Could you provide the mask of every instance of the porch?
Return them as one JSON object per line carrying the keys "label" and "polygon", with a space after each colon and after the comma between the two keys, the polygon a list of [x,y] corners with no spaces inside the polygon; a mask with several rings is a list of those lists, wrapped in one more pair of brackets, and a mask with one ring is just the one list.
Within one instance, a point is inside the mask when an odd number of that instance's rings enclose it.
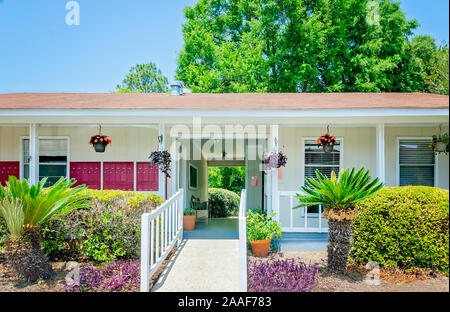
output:
{"label": "porch", "polygon": [[[374,176],[378,176],[388,186],[397,186],[413,184],[435,186],[448,189],[449,185],[448,165],[449,159],[447,154],[434,154],[428,146],[431,136],[440,132],[448,131],[448,123],[441,117],[419,123],[417,117],[399,118],[398,122],[362,124],[364,118],[354,118],[351,123],[344,123],[348,118],[334,118],[329,131],[338,139],[333,153],[323,153],[315,143],[316,139],[326,131],[326,126],[301,118],[302,126],[295,126],[290,123],[264,127],[264,135],[258,134],[258,127],[244,127],[230,138],[226,137],[225,126],[217,127],[215,131],[206,131],[211,125],[199,126],[200,135],[186,125],[188,136],[179,135],[174,124],[122,124],[105,119],[101,130],[113,139],[113,143],[107,147],[105,153],[96,153],[88,143],[89,136],[98,132],[98,126],[86,120],[82,123],[69,122],[64,124],[47,117],[47,123],[21,123],[7,122],[2,116],[0,128],[0,182],[4,184],[10,174],[36,182],[45,176],[54,180],[62,176],[73,178],[93,189],[113,189],[155,193],[167,199],[179,189],[185,189],[184,206],[189,207],[191,195],[208,201],[208,180],[207,171],[209,166],[228,166],[237,165],[246,167],[247,208],[263,208],[270,213],[275,212],[284,232],[327,233],[327,222],[322,216],[323,207],[291,209],[297,205],[296,196],[307,177],[311,177],[317,169],[328,175],[343,168],[366,167]],[[171,150],[174,158],[171,177],[167,179],[149,162],[148,157],[154,150]],[[236,231],[222,224],[213,222],[211,228],[199,223],[199,232],[191,234],[192,238],[209,237],[236,238]],[[261,155],[272,151],[281,151],[288,156],[287,166],[277,171],[261,171]],[[258,139],[248,140],[249,133]],[[232,145],[232,152],[226,149]],[[383,121],[383,117],[375,120]]]}

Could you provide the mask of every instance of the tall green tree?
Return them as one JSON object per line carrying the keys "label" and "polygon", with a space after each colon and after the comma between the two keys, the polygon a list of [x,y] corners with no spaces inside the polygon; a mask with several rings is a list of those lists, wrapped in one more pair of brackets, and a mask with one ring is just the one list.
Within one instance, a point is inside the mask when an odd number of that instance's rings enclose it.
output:
{"label": "tall green tree", "polygon": [[449,48],[447,44],[442,44],[434,53],[428,65],[428,70],[427,75],[425,79],[425,83],[428,91],[432,93],[440,94],[449,95]]}
{"label": "tall green tree", "polygon": [[416,20],[407,20],[398,3],[387,0],[202,0],[184,10],[187,22],[183,25],[184,47],[179,56],[177,72],[177,78],[184,81],[194,92],[363,92],[425,91],[424,68],[409,45],[413,30],[419,25]]}
{"label": "tall green tree", "polygon": [[232,191],[240,195],[241,191],[245,188],[245,167],[209,167],[209,173],[208,180],[209,188],[220,188]]}
{"label": "tall green tree", "polygon": [[151,63],[146,64],[138,64],[130,69],[130,71],[120,85],[117,86],[117,92],[122,93],[163,93],[167,91],[168,87],[168,79],[162,74],[161,70],[157,68],[155,64]]}

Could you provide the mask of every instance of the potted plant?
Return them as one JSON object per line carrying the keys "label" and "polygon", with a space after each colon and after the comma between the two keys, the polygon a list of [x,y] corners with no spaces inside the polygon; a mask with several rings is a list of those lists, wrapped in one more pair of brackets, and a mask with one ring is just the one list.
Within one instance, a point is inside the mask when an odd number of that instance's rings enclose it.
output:
{"label": "potted plant", "polygon": [[450,148],[449,147],[449,137],[448,133],[443,133],[439,136],[433,135],[432,139],[429,146],[434,152],[439,153],[448,153]]}
{"label": "potted plant", "polygon": [[162,151],[156,151],[152,153],[149,157],[152,163],[158,166],[161,171],[165,174],[167,178],[170,178],[171,166],[171,154],[166,150]]}
{"label": "potted plant", "polygon": [[208,210],[208,202],[198,202],[193,204],[193,208],[196,212],[197,219],[200,221],[201,220],[207,221],[206,222],[207,224],[209,215]]}
{"label": "potted plant", "polygon": [[335,273],[345,273],[346,271],[348,257],[351,244],[351,227],[352,221],[356,213],[355,208],[357,203],[371,196],[383,188],[383,183],[379,183],[378,178],[372,180],[368,171],[363,168],[356,172],[354,168],[341,171],[338,179],[333,170],[330,178],[325,177],[319,170],[316,170],[316,178],[305,178],[305,185],[301,189],[304,194],[296,194],[300,204],[292,209],[301,208],[311,206],[321,205],[326,208],[323,214],[328,220],[329,230],[328,259],[328,271]]}
{"label": "potted plant", "polygon": [[186,231],[192,231],[195,229],[196,217],[196,210],[195,210],[191,208],[187,208],[186,210],[185,208],[183,219],[183,229]]}
{"label": "potted plant", "polygon": [[335,136],[331,136],[327,133],[326,133],[320,137],[317,141],[316,143],[320,146],[322,146],[325,153],[329,153],[333,152],[335,143],[336,143],[336,139]]}
{"label": "potted plant", "polygon": [[277,152],[274,152],[265,157],[263,161],[264,170],[279,169],[277,168],[285,167],[287,163],[287,156],[281,152],[275,153]]}
{"label": "potted plant", "polygon": [[250,242],[253,254],[258,257],[264,257],[268,255],[272,239],[272,238],[277,237],[281,237],[281,227],[279,223],[274,220],[275,213],[269,216],[263,214],[255,213],[249,210],[247,216],[247,237]]}
{"label": "potted plant", "polygon": [[112,142],[110,138],[107,136],[100,133],[101,134],[91,136],[89,142],[89,144],[94,146],[95,151],[99,153],[103,153],[105,151],[105,147]]}

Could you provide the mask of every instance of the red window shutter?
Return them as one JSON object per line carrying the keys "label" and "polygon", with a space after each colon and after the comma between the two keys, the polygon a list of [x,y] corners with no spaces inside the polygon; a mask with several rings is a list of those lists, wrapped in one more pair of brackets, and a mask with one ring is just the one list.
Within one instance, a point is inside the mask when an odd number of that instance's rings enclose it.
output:
{"label": "red window shutter", "polygon": [[70,162],[70,177],[76,179],[77,183],[73,186],[83,185],[84,183],[88,188],[93,189],[101,189],[101,166],[100,162]]}
{"label": "red window shutter", "polygon": [[157,166],[149,162],[140,162],[136,164],[136,175],[137,173],[136,180],[137,186],[136,191],[158,191],[159,179],[159,170]]}
{"label": "red window shutter", "polygon": [[5,186],[9,178],[9,176],[14,176],[18,178],[19,178],[20,172],[20,162],[13,162],[7,161],[9,162],[0,162],[0,184],[4,186]]}
{"label": "red window shutter", "polygon": [[133,162],[103,162],[103,189],[116,190],[133,191],[134,179],[134,166]]}

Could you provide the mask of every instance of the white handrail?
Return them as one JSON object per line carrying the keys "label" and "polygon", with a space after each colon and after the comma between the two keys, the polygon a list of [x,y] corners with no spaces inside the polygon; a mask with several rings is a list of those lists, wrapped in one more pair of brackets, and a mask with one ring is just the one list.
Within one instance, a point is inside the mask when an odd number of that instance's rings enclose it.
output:
{"label": "white handrail", "polygon": [[244,189],[241,193],[239,215],[239,254],[240,276],[240,292],[247,292],[247,244],[246,221],[246,190]]}
{"label": "white handrail", "polygon": [[155,210],[150,213],[144,213],[141,217],[141,284],[140,288],[141,292],[149,292],[149,282],[152,275],[156,272],[175,244],[180,244],[183,238],[183,223],[184,201],[183,196],[184,192],[182,188],[179,191]]}

